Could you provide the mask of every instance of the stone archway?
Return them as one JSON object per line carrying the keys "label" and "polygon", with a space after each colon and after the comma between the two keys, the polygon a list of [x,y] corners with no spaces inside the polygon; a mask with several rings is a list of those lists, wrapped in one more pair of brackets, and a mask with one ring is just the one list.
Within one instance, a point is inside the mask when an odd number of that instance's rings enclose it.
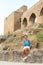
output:
{"label": "stone archway", "polygon": [[40,12],[40,16],[43,16],[43,7]]}
{"label": "stone archway", "polygon": [[23,22],[24,27],[27,27],[27,19],[25,18],[24,17]]}
{"label": "stone archway", "polygon": [[33,13],[32,13],[29,19],[30,26],[31,25],[33,25],[36,21],[36,15]]}
{"label": "stone archway", "polygon": [[40,11],[40,15],[39,18],[40,24],[43,23],[43,6]]}

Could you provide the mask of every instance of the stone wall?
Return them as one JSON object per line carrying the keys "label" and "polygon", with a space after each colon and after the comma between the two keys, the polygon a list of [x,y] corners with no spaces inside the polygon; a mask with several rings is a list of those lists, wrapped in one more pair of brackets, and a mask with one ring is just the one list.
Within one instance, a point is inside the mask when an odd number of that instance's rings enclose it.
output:
{"label": "stone wall", "polygon": [[7,17],[5,18],[4,27],[4,34],[12,33],[16,30],[21,28],[21,17],[23,13],[27,10],[27,6],[22,6],[21,8],[17,10],[12,13]]}
{"label": "stone wall", "polygon": [[23,62],[21,52],[17,51],[0,51],[0,61],[6,61],[17,62],[21,62],[34,63],[43,63],[43,49],[32,49],[32,51],[31,49],[27,59],[24,61]]}
{"label": "stone wall", "polygon": [[14,13],[11,14],[7,17],[5,18],[4,27],[4,34],[12,33],[14,30]]}
{"label": "stone wall", "polygon": [[17,12],[17,10],[14,14],[14,31],[20,29],[21,29],[21,17],[23,13],[24,12]]}
{"label": "stone wall", "polygon": [[34,24],[35,22],[38,23],[43,23],[43,0],[42,0],[38,2],[28,10],[25,12],[24,13],[21,18],[22,22],[21,23],[21,28],[25,28],[24,27],[23,21],[25,17],[27,21],[27,27]]}
{"label": "stone wall", "polygon": [[[33,25],[36,22],[36,23],[43,23],[43,0],[40,1],[36,3],[35,5],[31,7],[28,11],[27,6],[24,5],[24,6],[21,7],[11,14],[12,14],[5,18],[5,23],[4,23],[5,25],[4,25],[4,33],[7,34],[8,32],[13,33],[15,30],[20,29],[25,27],[25,23],[26,23],[26,27]],[[23,20],[26,19],[26,21]],[[24,25],[23,22],[24,22]],[[27,21],[27,22],[26,22]]]}

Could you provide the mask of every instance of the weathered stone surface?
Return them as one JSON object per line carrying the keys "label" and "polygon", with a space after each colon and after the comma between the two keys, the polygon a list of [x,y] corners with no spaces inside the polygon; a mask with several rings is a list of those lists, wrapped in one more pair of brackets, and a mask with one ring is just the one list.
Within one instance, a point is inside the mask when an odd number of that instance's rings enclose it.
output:
{"label": "weathered stone surface", "polygon": [[[34,27],[36,27],[36,28],[40,26],[37,23],[43,23],[43,16],[42,15],[43,15],[43,0],[40,0],[37,4],[35,4],[36,5],[31,8],[28,11],[27,6],[23,6],[20,8],[18,10],[10,14],[11,15],[5,18],[4,32],[5,34],[8,34],[8,33],[13,33],[14,31],[22,28],[22,29],[32,25],[33,26],[34,23]],[[43,25],[40,25],[41,27],[43,27]],[[24,22],[24,25],[23,22]],[[24,20],[24,19],[26,19]],[[25,24],[25,23],[27,23]],[[26,25],[26,26],[25,26]]]}
{"label": "weathered stone surface", "polygon": [[30,52],[30,57],[29,55],[27,59],[26,62],[33,63],[43,63],[43,49],[42,51],[37,49],[32,50]]}
{"label": "weathered stone surface", "polygon": [[[23,62],[21,52],[17,51],[0,51],[0,61],[6,61],[19,62]],[[31,49],[28,57],[25,61],[25,62],[30,63],[43,63],[43,49],[32,49],[32,51]]]}

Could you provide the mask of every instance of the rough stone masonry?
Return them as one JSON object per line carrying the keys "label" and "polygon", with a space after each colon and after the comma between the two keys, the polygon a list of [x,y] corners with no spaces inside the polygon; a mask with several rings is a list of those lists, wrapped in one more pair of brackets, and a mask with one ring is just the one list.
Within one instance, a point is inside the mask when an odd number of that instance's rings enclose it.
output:
{"label": "rough stone masonry", "polygon": [[39,2],[38,2],[33,6],[29,9],[28,9],[26,5],[25,7],[25,5],[20,8],[16,11],[15,11],[9,15],[9,16],[5,18],[4,27],[4,34],[12,33],[19,29],[23,29],[24,28],[32,25],[36,22],[37,23],[43,23],[43,0],[39,0]]}
{"label": "rough stone masonry", "polygon": [[[0,61],[4,61],[17,62],[24,62],[22,59],[21,53],[17,51],[0,51]],[[39,49],[35,49],[37,48],[31,50],[27,59],[27,60],[24,61],[27,63],[43,63],[43,48]]]}

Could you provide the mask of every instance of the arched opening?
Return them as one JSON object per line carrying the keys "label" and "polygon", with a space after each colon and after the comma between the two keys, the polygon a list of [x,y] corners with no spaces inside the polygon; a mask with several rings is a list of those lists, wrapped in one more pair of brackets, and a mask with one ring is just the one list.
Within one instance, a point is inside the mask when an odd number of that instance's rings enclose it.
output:
{"label": "arched opening", "polygon": [[29,19],[30,23],[33,24],[36,22],[36,15],[33,13],[32,13]]}
{"label": "arched opening", "polygon": [[40,14],[40,16],[43,16],[43,9],[42,7]]}
{"label": "arched opening", "polygon": [[19,19],[20,21],[21,24],[21,18]]}
{"label": "arched opening", "polygon": [[43,22],[43,6],[40,11],[40,14],[39,19],[41,25]]}
{"label": "arched opening", "polygon": [[24,17],[23,22],[24,27],[28,26],[27,25],[27,19],[25,18]]}

